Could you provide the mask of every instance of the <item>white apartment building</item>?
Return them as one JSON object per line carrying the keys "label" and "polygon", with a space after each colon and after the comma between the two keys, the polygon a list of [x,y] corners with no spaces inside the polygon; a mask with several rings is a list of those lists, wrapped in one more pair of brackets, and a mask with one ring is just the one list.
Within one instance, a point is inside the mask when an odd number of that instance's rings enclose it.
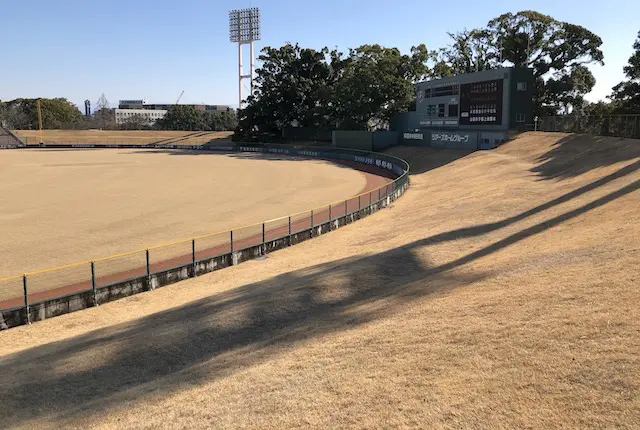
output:
{"label": "white apartment building", "polygon": [[149,124],[153,124],[159,119],[163,118],[168,110],[137,109],[125,109],[115,108],[115,118],[116,124],[122,124],[128,122],[133,116],[138,115],[145,119]]}

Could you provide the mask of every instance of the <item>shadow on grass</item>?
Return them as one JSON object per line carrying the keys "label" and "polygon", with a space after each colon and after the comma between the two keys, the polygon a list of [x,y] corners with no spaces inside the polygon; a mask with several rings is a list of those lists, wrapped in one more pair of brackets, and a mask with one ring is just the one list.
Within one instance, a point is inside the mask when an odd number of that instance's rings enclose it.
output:
{"label": "shadow on grass", "polygon": [[384,152],[387,154],[392,155],[406,160],[410,165],[410,174],[420,174],[454,163],[459,159],[463,158],[477,151],[474,150],[462,149],[437,149],[426,147],[397,146]]}
{"label": "shadow on grass", "polygon": [[[482,235],[508,226],[549,209],[572,200],[609,183],[637,172],[640,168],[640,160],[639,160],[613,173],[562,195],[554,199],[532,208],[519,214],[496,222],[458,229],[440,234],[427,239],[431,243],[437,243]],[[629,193],[637,189],[637,182],[628,186]],[[606,202],[608,197],[606,196],[602,198]],[[614,193],[609,196],[617,195]]]}
{"label": "shadow on grass", "polygon": [[[331,333],[352,329],[401,311],[408,305],[437,292],[447,291],[494,275],[453,270],[531,237],[640,189],[640,179],[582,206],[530,227],[441,265],[432,264],[415,254],[418,249],[445,241],[480,235],[520,220],[584,193],[615,178],[611,175],[590,185],[498,223],[457,230],[420,239],[401,247],[377,254],[344,259],[288,273],[221,293],[129,323],[99,330],[67,340],[41,346],[4,358],[0,363],[0,417],[14,425],[21,425],[33,418],[61,419],[78,416],[89,417],[95,412],[123,407],[124,402],[159,392],[166,396],[182,388],[217,379],[262,362],[301,342]],[[617,173],[617,177],[625,176],[638,169],[639,162]]]}
{"label": "shadow on grass", "polygon": [[132,154],[147,154],[151,153],[160,154],[166,154],[176,156],[195,156],[210,155],[219,156],[223,155],[230,158],[246,160],[287,161],[285,162],[297,161],[316,162],[320,161],[327,162],[337,167],[360,171],[369,173],[389,179],[395,179],[396,177],[393,173],[386,169],[375,166],[343,160],[339,160],[291,155],[267,153],[249,152],[221,151],[200,151],[176,149],[156,149],[136,150],[129,151]]}
{"label": "shadow on grass", "polygon": [[[143,386],[152,382],[160,384],[164,396],[184,386],[217,379],[243,368],[257,364],[300,342],[334,332],[352,329],[402,310],[407,304],[437,291],[467,284],[483,278],[484,274],[467,275],[433,274],[432,269],[413,255],[413,245],[374,255],[345,259],[277,276],[268,280],[244,286],[129,323],[19,353],[0,361],[0,414],[5,422],[20,425],[33,418],[52,415],[62,419],[69,416],[88,415],[99,410],[120,407],[118,394],[138,396],[129,390],[153,388]],[[73,361],[79,364],[77,368],[68,368]]]}
{"label": "shadow on grass", "polygon": [[530,170],[540,175],[542,179],[564,179],[574,177],[598,168],[634,159],[640,157],[640,139],[629,139],[575,134],[571,134],[557,142],[552,149],[538,158],[539,165]]}

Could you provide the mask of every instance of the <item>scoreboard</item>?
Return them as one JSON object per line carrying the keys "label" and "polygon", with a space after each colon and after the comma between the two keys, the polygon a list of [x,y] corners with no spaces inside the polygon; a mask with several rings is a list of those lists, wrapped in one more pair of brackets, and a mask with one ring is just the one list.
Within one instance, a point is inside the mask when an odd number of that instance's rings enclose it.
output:
{"label": "scoreboard", "polygon": [[501,79],[470,83],[460,85],[460,112],[459,125],[502,125],[503,101],[503,79]]}

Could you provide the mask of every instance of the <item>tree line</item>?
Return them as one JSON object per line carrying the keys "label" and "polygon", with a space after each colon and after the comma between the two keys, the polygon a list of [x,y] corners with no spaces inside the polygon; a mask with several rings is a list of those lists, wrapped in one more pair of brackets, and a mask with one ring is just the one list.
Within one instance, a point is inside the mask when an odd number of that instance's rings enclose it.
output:
{"label": "tree line", "polygon": [[[378,45],[365,45],[342,52],[337,50],[305,48],[287,43],[279,48],[265,47],[259,57],[262,66],[257,70],[256,87],[247,100],[247,106],[238,113],[201,112],[192,106],[174,105],[164,118],[151,125],[145,118],[133,115],[124,124],[118,124],[104,96],[98,102],[96,112],[86,119],[73,104],[64,98],[41,99],[44,128],[66,128],[210,130],[236,130],[237,139],[259,139],[280,137],[283,129],[294,126],[318,129],[338,129],[369,130],[384,127],[400,112],[415,110],[415,84],[419,81],[510,66],[531,68],[535,79],[534,113],[538,116],[565,114],[596,115],[640,113],[640,31],[633,45],[634,52],[624,68],[625,80],[614,87],[606,102],[588,103],[584,98],[595,86],[595,78],[587,66],[591,64],[604,64],[601,38],[584,27],[533,11],[503,14],[489,21],[484,27],[447,34],[451,42],[445,47],[429,50],[425,44],[419,44],[404,54],[397,48]],[[38,129],[36,99],[17,99],[0,103],[0,124],[13,129]]]}
{"label": "tree line", "polygon": [[236,134],[238,139],[260,139],[280,137],[283,128],[297,126],[318,129],[342,129],[371,130],[385,125],[399,112],[415,110],[415,84],[419,81],[510,66],[531,68],[535,79],[534,113],[538,116],[577,114],[640,112],[640,32],[634,46],[635,52],[625,68],[626,80],[613,88],[609,102],[590,104],[583,97],[594,88],[595,78],[587,66],[591,64],[604,64],[601,38],[586,28],[533,11],[503,14],[489,21],[485,27],[448,34],[451,42],[446,47],[430,50],[423,44],[412,47],[410,53],[404,55],[398,48],[375,45],[365,45],[342,52],[338,50],[304,48],[296,44],[287,44],[279,48],[266,47],[260,52],[261,67],[257,70],[256,87],[248,99],[247,107],[239,112],[239,126]]}
{"label": "tree line", "polygon": [[[40,99],[43,129],[86,129],[125,130],[182,130],[205,131],[219,131],[234,130],[237,126],[237,114],[233,112],[202,112],[193,106],[185,105],[175,105],[170,108],[164,118],[152,123],[146,118],[141,115],[132,115],[120,124],[116,123],[115,113],[108,105],[103,95],[98,102],[96,112],[89,117],[85,117],[75,105],[65,98]],[[20,98],[5,102],[0,101],[0,125],[10,129],[38,129],[37,99],[28,99]]]}

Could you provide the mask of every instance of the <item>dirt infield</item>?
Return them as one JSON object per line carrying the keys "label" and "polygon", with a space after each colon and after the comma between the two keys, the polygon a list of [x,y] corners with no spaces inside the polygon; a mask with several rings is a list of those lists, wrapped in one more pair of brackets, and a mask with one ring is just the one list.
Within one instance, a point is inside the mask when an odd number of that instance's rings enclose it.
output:
{"label": "dirt infield", "polygon": [[0,415],[7,428],[636,428],[640,418],[640,265],[640,141],[596,139],[555,134],[528,133],[494,151],[474,152],[397,148],[391,153],[412,162],[412,187],[393,207],[332,233],[254,261],[101,306],[0,333]]}
{"label": "dirt infield", "polygon": [[[42,137],[43,143],[56,144],[137,144],[141,145],[156,144],[187,145],[209,145],[228,144],[233,131],[215,132],[156,131],[135,131],[107,130],[43,130]],[[14,134],[26,144],[35,145],[40,143],[40,130],[12,130]]]}
{"label": "dirt infield", "polygon": [[[384,178],[327,162],[286,157],[264,157],[253,154],[214,155],[175,151],[138,152],[123,150],[47,150],[14,150],[3,155],[0,173],[0,192],[5,198],[7,208],[2,215],[0,253],[3,257],[0,278],[101,257],[234,228],[320,206],[384,184]],[[74,292],[89,279],[89,272],[85,267],[80,278],[60,272],[59,278],[29,283],[33,300],[44,299],[40,291],[75,285]],[[187,249],[163,254],[152,262],[157,270],[187,254]],[[198,249],[198,256],[206,256],[228,245],[228,235],[223,240]],[[249,229],[243,238],[237,230],[236,249],[258,239]],[[21,295],[17,285],[0,291],[0,299],[14,299]],[[307,220],[294,220],[294,228],[301,227]],[[109,270],[109,279],[114,280],[118,270]],[[325,214],[319,211],[315,216],[319,223]],[[144,268],[144,260],[131,268]],[[127,268],[121,275],[132,272]]]}

